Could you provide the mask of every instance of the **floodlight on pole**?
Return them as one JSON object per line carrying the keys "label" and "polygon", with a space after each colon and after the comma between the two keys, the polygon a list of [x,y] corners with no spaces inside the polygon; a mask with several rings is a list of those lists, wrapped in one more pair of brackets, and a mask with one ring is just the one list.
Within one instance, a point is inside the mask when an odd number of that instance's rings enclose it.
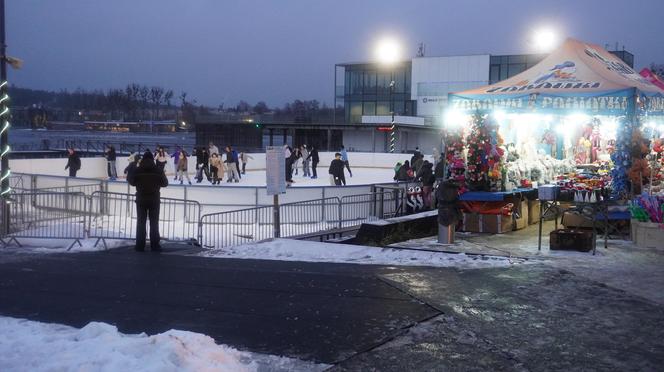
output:
{"label": "floodlight on pole", "polygon": [[379,63],[389,65],[393,64],[399,61],[401,57],[401,49],[399,43],[394,39],[388,38],[380,40],[376,46],[375,55]]}
{"label": "floodlight on pole", "polygon": [[535,31],[533,35],[533,39],[534,45],[538,52],[544,53],[549,52],[555,47],[558,41],[558,35],[553,29],[549,28],[542,28]]}

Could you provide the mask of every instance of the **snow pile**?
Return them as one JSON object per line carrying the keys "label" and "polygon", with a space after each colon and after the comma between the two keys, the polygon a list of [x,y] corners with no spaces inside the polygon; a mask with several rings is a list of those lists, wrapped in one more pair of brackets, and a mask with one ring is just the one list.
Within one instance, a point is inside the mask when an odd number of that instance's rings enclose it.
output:
{"label": "snow pile", "polygon": [[202,256],[225,258],[258,259],[272,260],[363,264],[415,266],[454,267],[476,268],[497,267],[503,267],[524,261],[500,257],[480,256],[471,256],[464,254],[452,254],[448,253],[362,246],[281,239],[275,239],[269,241],[211,250],[201,253]]}
{"label": "snow pile", "polygon": [[243,352],[224,345],[217,345],[211,337],[191,332],[172,330],[151,336],[145,334],[127,335],[118,332],[117,328],[106,323],[92,322],[81,329],[55,324],[49,324],[7,317],[0,317],[0,370],[5,371],[27,370],[32,371],[231,371],[320,371],[330,366],[310,363],[288,358]]}

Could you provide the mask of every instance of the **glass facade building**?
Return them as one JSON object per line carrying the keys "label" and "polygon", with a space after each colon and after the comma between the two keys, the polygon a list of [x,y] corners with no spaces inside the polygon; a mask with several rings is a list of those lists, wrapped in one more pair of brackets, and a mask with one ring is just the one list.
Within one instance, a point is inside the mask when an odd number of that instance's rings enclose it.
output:
{"label": "glass facade building", "polygon": [[[460,67],[440,81],[416,81],[415,93],[411,92],[413,77],[413,62],[409,60],[390,66],[383,66],[377,63],[352,63],[335,65],[335,107],[344,113],[342,118],[335,113],[334,123],[358,124],[362,122],[362,116],[388,116],[393,112],[400,116],[418,116],[418,97],[425,96],[427,100],[446,102],[449,91],[459,91],[497,82],[510,78],[534,66],[543,60],[548,54],[521,54],[519,55],[489,55],[488,72],[485,64],[478,73],[482,76],[482,81],[468,81],[466,76],[461,76]],[[633,68],[634,56],[627,51],[609,51]],[[427,117],[424,101],[421,115]],[[394,89],[390,90],[390,84],[394,80]],[[425,58],[447,58],[445,57],[421,57]]]}
{"label": "glass facade building", "polygon": [[[361,116],[390,115],[393,111],[396,115],[415,116],[415,103],[411,99],[411,72],[412,64],[409,60],[387,68],[374,63],[340,64],[335,66],[335,102],[336,106],[343,105],[344,109],[344,123],[361,123]],[[394,82],[394,88],[390,87],[391,82]],[[340,122],[339,117],[335,121]]]}

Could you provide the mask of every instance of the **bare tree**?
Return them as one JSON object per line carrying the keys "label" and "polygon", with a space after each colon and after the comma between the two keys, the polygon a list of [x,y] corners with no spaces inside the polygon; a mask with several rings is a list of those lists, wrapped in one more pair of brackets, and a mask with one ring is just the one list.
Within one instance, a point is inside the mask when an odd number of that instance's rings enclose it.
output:
{"label": "bare tree", "polygon": [[154,113],[156,110],[156,117],[159,118],[159,110],[162,103],[163,98],[164,94],[164,89],[160,87],[154,86],[150,88],[150,95],[149,93],[151,104],[152,102],[153,110],[153,118],[155,117]]}

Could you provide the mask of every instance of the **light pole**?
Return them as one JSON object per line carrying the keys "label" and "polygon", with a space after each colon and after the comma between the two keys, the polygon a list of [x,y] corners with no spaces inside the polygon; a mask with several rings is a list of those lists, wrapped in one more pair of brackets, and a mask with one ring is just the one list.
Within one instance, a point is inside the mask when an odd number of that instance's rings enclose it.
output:
{"label": "light pole", "polygon": [[391,116],[390,139],[390,153],[394,153],[395,147],[396,136],[395,131],[396,127],[395,122],[395,116],[394,107],[393,94],[395,85],[395,81],[393,80],[392,80],[389,85],[390,89],[390,96],[391,112]]}
{"label": "light pole", "polygon": [[[376,56],[380,64],[389,66],[393,66],[400,60],[400,47],[398,42],[393,39],[386,38],[379,42],[376,48]],[[391,79],[389,87],[390,89],[390,99],[391,119],[389,152],[393,153],[395,149],[396,139],[396,128],[393,95],[396,83],[394,79]],[[394,76],[393,71],[391,76]]]}
{"label": "light pole", "polygon": [[5,37],[5,0],[0,0],[0,129],[0,195],[2,204],[1,206],[2,210],[0,214],[2,218],[0,236],[4,236],[8,233],[9,227],[9,209],[8,198],[10,189],[9,184],[9,169],[8,154],[9,150],[8,141],[9,117],[10,119],[7,73],[7,59]]}

